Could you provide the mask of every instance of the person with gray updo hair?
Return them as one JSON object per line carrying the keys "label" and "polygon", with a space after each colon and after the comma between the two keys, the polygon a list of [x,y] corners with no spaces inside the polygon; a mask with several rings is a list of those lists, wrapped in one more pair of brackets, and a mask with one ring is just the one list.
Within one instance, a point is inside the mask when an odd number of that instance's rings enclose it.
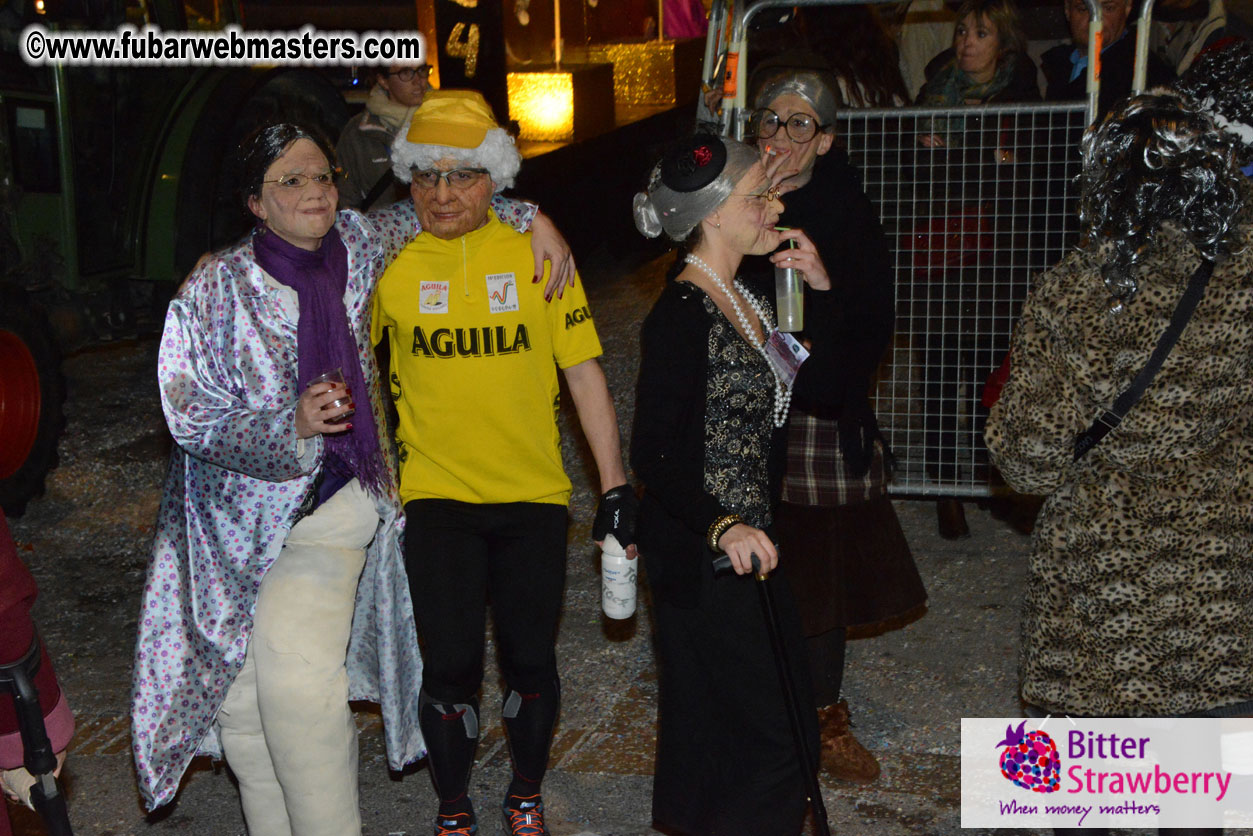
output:
{"label": "person with gray updo hair", "polygon": [[[781,564],[774,542],[772,511],[782,473],[786,421],[793,390],[801,398],[811,385],[806,370],[770,359],[769,344],[791,357],[791,347],[774,326],[773,294],[736,277],[744,256],[772,254],[787,238],[799,245],[770,256],[778,264],[787,260],[804,274],[815,302],[809,313],[814,357],[829,350],[834,292],[812,241],[800,230],[776,230],[782,204],[754,149],[733,140],[699,134],[676,143],[652,170],[647,189],[634,198],[635,223],[647,237],[665,233],[683,244],[673,274],[643,325],[631,462],[645,486],[636,534],[653,594],[660,677],[659,743],[654,781],[653,815],[657,824],[680,834],[790,836],[800,833],[807,803],[804,782],[752,576],[754,554],[764,572],[775,572]],[[817,752],[816,723],[795,603],[785,580],[771,576],[796,681],[802,683],[803,725],[812,752]],[[716,578],[710,561],[721,552],[729,557],[735,573]]]}
{"label": "person with gray updo hair", "polygon": [[[659,161],[653,168],[647,190],[636,194],[633,203],[633,211],[637,229],[647,237],[654,238],[664,233],[676,242],[684,241],[703,218],[719,206],[731,193],[735,185],[759,160],[758,154],[750,147],[742,143],[724,139],[721,143],[725,160],[720,172],[714,180],[697,189],[685,188],[686,182],[678,179],[682,173],[679,166],[690,164],[695,172],[701,165],[694,160],[678,162],[669,158]],[[711,142],[708,147],[716,150],[716,145]]]}
{"label": "person with gray updo hair", "polygon": [[[1253,185],[1237,168],[1236,138],[1223,133],[1195,101],[1170,91],[1136,96],[1085,136],[1081,189],[1086,243],[1036,281],[1014,332],[1010,377],[987,422],[986,442],[999,469],[1014,490],[1048,496],[1037,524],[1022,621],[1021,696],[1031,712],[1088,716],[1248,716],[1253,714],[1253,528],[1247,501],[1253,489],[1253,224]],[[1144,392],[1095,446],[1079,443],[1141,374],[1185,293],[1200,300]],[[1221,834],[1221,827],[1206,828],[1158,832]]]}

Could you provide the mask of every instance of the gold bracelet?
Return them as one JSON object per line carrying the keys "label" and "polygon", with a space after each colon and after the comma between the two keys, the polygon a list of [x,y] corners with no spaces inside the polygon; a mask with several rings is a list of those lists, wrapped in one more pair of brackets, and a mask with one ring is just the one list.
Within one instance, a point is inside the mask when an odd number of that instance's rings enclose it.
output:
{"label": "gold bracelet", "polygon": [[732,527],[743,522],[742,516],[735,514],[729,514],[718,518],[714,522],[709,528],[707,534],[707,542],[711,550],[719,554],[722,550],[718,547],[718,542],[723,534]]}

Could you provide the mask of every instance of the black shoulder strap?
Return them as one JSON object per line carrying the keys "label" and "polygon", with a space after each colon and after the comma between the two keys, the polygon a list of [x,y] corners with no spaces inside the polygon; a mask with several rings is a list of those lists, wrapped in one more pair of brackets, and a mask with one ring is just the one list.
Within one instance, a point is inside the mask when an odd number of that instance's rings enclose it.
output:
{"label": "black shoulder strap", "polygon": [[364,198],[361,205],[361,212],[367,212],[386,189],[390,188],[396,178],[392,169],[390,167],[376,182]]}
{"label": "black shoulder strap", "polygon": [[1140,399],[1158,372],[1179,338],[1200,301],[1215,265],[1213,261],[1204,259],[1190,278],[1188,286],[1177,305],[1167,329],[1163,333],[1145,366],[1133,381],[1129,388],[1119,395],[1112,407],[1106,410],[1082,433],[1077,436],[1074,445],[1074,461],[1080,459],[1118,425]]}

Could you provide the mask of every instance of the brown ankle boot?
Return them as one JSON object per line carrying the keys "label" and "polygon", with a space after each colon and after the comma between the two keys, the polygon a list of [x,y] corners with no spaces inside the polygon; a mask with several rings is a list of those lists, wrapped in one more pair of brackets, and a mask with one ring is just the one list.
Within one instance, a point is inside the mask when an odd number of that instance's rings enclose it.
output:
{"label": "brown ankle boot", "polygon": [[875,758],[853,735],[851,731],[847,701],[842,701],[818,709],[821,767],[827,774],[842,780],[860,783],[870,783],[880,775],[880,766]]}
{"label": "brown ankle boot", "polygon": [[941,537],[948,540],[964,539],[971,536],[965,516],[963,506],[959,499],[951,498],[942,498],[936,502],[938,528],[938,532]]}

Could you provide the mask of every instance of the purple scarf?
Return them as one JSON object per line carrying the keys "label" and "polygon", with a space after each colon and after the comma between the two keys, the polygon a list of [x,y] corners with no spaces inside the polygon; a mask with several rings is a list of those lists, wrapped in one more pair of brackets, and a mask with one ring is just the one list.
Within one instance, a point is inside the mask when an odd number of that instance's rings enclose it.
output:
{"label": "purple scarf", "polygon": [[257,263],[274,278],[297,292],[300,310],[297,329],[298,385],[302,394],[308,381],[329,370],[340,367],[358,409],[351,419],[354,428],[345,432],[323,434],[326,454],[318,500],[323,501],[355,476],[366,490],[377,496],[385,495],[386,476],[368,390],[343,300],[348,278],[347,251],[334,227],[324,236],[318,251],[307,251],[286,241],[260,223],[252,236]]}

